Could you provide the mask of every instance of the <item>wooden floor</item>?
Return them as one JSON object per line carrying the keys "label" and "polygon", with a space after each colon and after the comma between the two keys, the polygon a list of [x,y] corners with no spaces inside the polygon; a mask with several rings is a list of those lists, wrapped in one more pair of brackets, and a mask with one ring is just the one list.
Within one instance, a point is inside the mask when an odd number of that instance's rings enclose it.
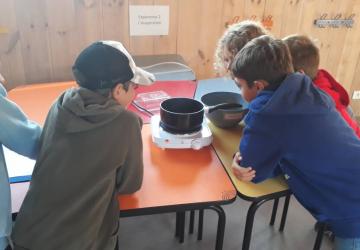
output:
{"label": "wooden floor", "polygon": [[[197,241],[196,232],[192,235],[187,234],[188,228],[186,228],[185,242],[181,245],[174,236],[175,222],[175,214],[168,214],[149,216],[144,216],[129,218],[121,218],[120,223],[120,239],[119,241],[120,249],[127,250],[208,250],[214,249],[217,223],[217,216],[215,212],[211,211],[205,211],[203,241]],[[309,213],[292,197],[290,204],[285,230],[282,234],[278,230],[280,219],[282,204],[283,200],[279,204],[278,218],[274,227],[269,226],[269,222],[272,208],[272,202],[268,202],[261,207],[256,214],[251,245],[251,250],[303,250],[312,249],[315,241],[316,234],[314,230],[314,225],[315,221]],[[224,245],[223,250],[240,250],[242,245],[243,232],[247,209],[251,203],[238,199],[234,203],[223,207],[227,215]],[[328,250],[332,249],[332,244],[326,236],[324,238],[321,250]]]}

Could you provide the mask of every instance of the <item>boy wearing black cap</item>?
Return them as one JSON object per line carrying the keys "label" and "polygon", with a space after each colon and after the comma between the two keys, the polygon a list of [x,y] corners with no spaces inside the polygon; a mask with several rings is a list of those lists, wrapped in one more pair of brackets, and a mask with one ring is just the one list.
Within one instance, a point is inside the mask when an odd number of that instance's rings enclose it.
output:
{"label": "boy wearing black cap", "polygon": [[16,249],[47,250],[110,250],[117,249],[117,240],[119,209],[117,195],[134,192],[141,187],[143,172],[141,128],[142,122],[135,114],[124,109],[135,96],[134,88],[137,84],[148,85],[154,81],[154,76],[137,67],[129,54],[121,43],[113,41],[100,41],[92,44],[80,53],[73,67],[73,72],[79,87],[66,90],[52,106],[46,120],[41,140],[40,154],[35,166],[30,187],[18,215],[12,236]]}

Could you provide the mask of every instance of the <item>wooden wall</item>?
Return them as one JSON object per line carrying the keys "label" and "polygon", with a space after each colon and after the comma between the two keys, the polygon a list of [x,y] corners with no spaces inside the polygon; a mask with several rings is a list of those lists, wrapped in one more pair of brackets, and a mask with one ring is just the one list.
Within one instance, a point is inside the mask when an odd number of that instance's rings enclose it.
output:
{"label": "wooden wall", "polygon": [[[295,33],[306,34],[318,39],[318,44],[321,49],[321,66],[329,70],[351,94],[353,90],[360,89],[360,1],[356,0],[0,0],[0,70],[9,82],[8,88],[25,83],[59,81],[72,79],[71,66],[78,53],[86,46],[95,40],[104,39],[120,40],[134,54],[141,55],[177,53],[183,56],[188,64],[194,69],[199,79],[214,77],[213,62],[213,55],[217,40],[224,30],[226,24],[234,20],[252,19],[261,20],[271,16],[271,32],[279,38]],[[138,37],[129,37],[128,8],[129,4],[140,5],[170,5],[170,31],[168,36]],[[355,14],[353,28],[317,28],[312,22],[326,12],[328,18],[341,14],[342,18]],[[360,115],[360,101],[352,101],[356,114]]]}

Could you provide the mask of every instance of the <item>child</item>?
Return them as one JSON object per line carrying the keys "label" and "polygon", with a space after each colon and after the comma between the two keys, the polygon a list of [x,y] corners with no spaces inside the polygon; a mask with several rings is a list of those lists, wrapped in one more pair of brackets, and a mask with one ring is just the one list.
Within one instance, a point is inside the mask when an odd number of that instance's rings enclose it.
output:
{"label": "child", "polygon": [[8,173],[6,167],[2,145],[20,154],[34,159],[37,155],[39,138],[41,133],[41,128],[35,123],[29,120],[17,105],[6,98],[7,93],[2,84],[5,80],[0,73],[0,152],[0,230],[0,250],[4,250],[10,242],[9,240],[12,226],[10,190]]}
{"label": "child", "polygon": [[256,37],[267,34],[267,30],[263,27],[261,23],[249,20],[245,20],[230,26],[227,29],[219,40],[217,46],[215,53],[215,68],[219,74],[226,74],[229,72],[231,64],[237,52],[241,50],[245,45],[249,41]]}
{"label": "child", "polygon": [[319,69],[319,63],[320,59],[319,50],[315,45],[308,37],[300,35],[291,35],[283,39],[288,46],[289,47],[292,58],[294,69],[296,71],[302,72],[306,74],[313,80],[314,84],[329,95],[330,95],[335,103],[336,108],[341,115],[360,138],[360,128],[356,120],[352,119],[352,118],[348,111],[350,102],[349,97],[346,91],[328,72],[323,69]]}
{"label": "child", "polygon": [[40,154],[34,170],[30,187],[16,220],[12,236],[16,249],[47,250],[63,249],[70,250],[110,250],[117,249],[117,234],[119,226],[118,220],[119,216],[118,194],[133,193],[141,187],[143,174],[141,120],[134,113],[127,111],[126,107],[134,97],[137,84],[148,85],[154,81],[153,75],[136,67],[134,61],[120,42],[110,41],[100,41],[92,44],[80,53],[73,67],[73,72],[79,88],[73,88],[66,91],[60,96],[50,109],[41,139]]}
{"label": "child", "polygon": [[232,164],[234,174],[241,180],[259,182],[274,176],[274,171],[280,169],[293,193],[302,204],[319,221],[328,223],[335,234],[337,238],[338,249],[347,244],[360,240],[360,197],[358,193],[360,189],[360,173],[359,169],[360,157],[360,140],[342,118],[336,110],[333,102],[329,96],[314,86],[310,78],[303,74],[293,73],[290,53],[285,43],[267,36],[261,36],[250,41],[236,56],[231,70],[236,82],[241,89],[244,97],[249,102],[249,112],[245,119],[245,126],[238,153]]}

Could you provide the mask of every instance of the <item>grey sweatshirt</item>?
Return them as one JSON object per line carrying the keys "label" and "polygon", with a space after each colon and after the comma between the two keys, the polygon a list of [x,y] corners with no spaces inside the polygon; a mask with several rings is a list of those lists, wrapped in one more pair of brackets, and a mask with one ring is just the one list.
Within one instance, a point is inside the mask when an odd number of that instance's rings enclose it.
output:
{"label": "grey sweatshirt", "polygon": [[143,176],[141,121],[136,115],[124,109],[113,100],[91,91],[83,88],[73,88],[61,95],[51,108],[46,121],[41,138],[40,154],[34,169],[29,190],[18,215],[12,235],[13,240],[19,249],[44,250],[110,250],[115,249],[118,227],[119,208],[117,197],[119,193],[132,193],[140,188]]}

